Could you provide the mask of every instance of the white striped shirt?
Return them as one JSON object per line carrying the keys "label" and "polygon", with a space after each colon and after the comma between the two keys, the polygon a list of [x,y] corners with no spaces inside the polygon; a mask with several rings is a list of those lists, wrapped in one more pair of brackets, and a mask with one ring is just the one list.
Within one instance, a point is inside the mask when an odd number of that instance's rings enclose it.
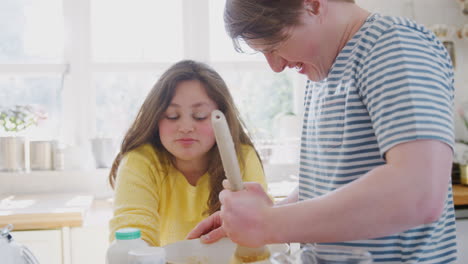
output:
{"label": "white striped shirt", "polygon": [[[428,29],[405,18],[389,17],[372,14],[339,54],[326,80],[319,82],[308,82],[305,97],[305,110],[301,146],[300,187],[299,198],[303,200],[323,195],[357,179],[376,167],[385,164],[384,155],[389,149],[400,143],[421,139],[435,139],[454,147],[453,118],[453,99],[454,95],[453,74],[450,58],[444,47]],[[337,243],[332,244],[356,247],[369,251],[372,255],[375,263],[456,263],[456,251],[455,221],[452,192],[449,175],[440,175],[447,178],[448,193],[443,214],[436,222],[416,227],[398,234],[375,239]]]}

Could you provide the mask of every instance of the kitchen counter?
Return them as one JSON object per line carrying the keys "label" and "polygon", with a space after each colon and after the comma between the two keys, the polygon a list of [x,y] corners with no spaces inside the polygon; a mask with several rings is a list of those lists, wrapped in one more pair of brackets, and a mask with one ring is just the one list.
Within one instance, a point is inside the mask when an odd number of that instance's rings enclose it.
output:
{"label": "kitchen counter", "polygon": [[[280,182],[268,183],[269,192],[275,199],[280,200],[287,196],[297,185],[297,182],[293,181],[282,181]],[[455,206],[468,206],[468,186],[457,184],[453,184],[453,197]]]}
{"label": "kitchen counter", "polygon": [[457,206],[461,206],[468,205],[468,186],[455,184],[453,186],[453,193],[454,205]]}
{"label": "kitchen counter", "polygon": [[[94,199],[92,195],[74,194],[42,194],[38,195],[0,195],[0,228],[9,223],[13,223],[16,230],[25,230],[52,229],[66,227],[87,227],[98,226],[102,227],[107,225],[112,216],[112,199]],[[269,184],[269,191],[278,200],[284,198],[298,184],[294,182],[283,181]],[[453,191],[454,203],[456,207],[463,207],[468,206],[468,186],[458,185],[453,185]]]}
{"label": "kitchen counter", "polygon": [[86,263],[91,264],[103,264],[106,257],[106,252],[109,245],[109,231],[108,224],[112,214],[112,200],[103,197],[96,199],[91,195],[87,194],[68,194],[0,195],[0,228],[11,222],[14,226],[12,236],[19,243],[25,245],[29,248],[41,263],[54,264]]}
{"label": "kitchen counter", "polygon": [[8,224],[13,224],[15,230],[25,230],[52,229],[66,227],[78,227],[83,226],[85,220],[85,216],[91,208],[93,203],[93,196],[80,194],[41,194],[37,195],[6,195],[0,196],[0,228]]}

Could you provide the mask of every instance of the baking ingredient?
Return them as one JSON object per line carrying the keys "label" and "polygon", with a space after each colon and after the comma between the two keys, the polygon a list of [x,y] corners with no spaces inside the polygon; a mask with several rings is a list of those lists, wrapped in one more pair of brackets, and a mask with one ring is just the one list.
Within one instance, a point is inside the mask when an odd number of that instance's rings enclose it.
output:
{"label": "baking ingredient", "polygon": [[257,252],[258,253],[253,255],[251,254],[246,254],[242,252],[239,253],[239,249],[238,251],[237,249],[230,261],[230,264],[241,264],[250,263],[267,260],[270,256],[270,254],[269,250],[263,249],[262,249]]}

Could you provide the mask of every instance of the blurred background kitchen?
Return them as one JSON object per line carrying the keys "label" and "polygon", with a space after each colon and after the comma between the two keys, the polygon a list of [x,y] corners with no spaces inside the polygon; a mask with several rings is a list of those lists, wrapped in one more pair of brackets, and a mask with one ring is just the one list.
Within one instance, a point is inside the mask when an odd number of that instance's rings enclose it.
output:
{"label": "blurred background kitchen", "polygon": [[[111,216],[112,191],[107,181],[108,172],[122,137],[146,95],[161,73],[173,63],[181,59],[193,59],[207,62],[219,72],[227,82],[264,162],[271,193],[278,198],[287,194],[296,185],[298,165],[303,92],[305,78],[291,70],[278,74],[272,72],[261,55],[236,54],[224,30],[222,17],[224,0],[131,0],[0,0],[0,228],[9,223],[15,224],[14,238],[30,247],[41,263],[56,264],[103,263],[108,243],[107,222]],[[357,0],[358,4],[375,12],[409,17],[431,28],[444,43],[449,51],[456,66],[456,137],[458,141],[453,177],[461,263],[468,263],[468,191],[466,171],[468,164],[468,118],[468,76],[468,0]]]}

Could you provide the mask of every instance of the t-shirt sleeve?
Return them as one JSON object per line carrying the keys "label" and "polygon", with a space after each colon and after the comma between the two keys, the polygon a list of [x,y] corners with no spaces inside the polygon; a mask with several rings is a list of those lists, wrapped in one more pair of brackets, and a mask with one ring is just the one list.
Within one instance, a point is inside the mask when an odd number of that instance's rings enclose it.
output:
{"label": "t-shirt sleeve", "polygon": [[454,144],[453,119],[453,106],[454,88],[453,71],[449,55],[443,46],[432,33],[402,26],[394,26],[381,33],[374,46],[370,48],[369,55],[364,59],[360,79],[360,95],[370,115],[382,156],[395,145],[410,141],[422,139],[431,139],[441,141],[453,148]]}
{"label": "t-shirt sleeve", "polygon": [[133,227],[141,230],[142,238],[152,246],[159,246],[159,225],[158,204],[159,202],[157,177],[153,176],[158,172],[154,165],[151,165],[150,159],[145,155],[137,151],[132,151],[123,158],[118,169],[116,183],[114,198],[114,215],[110,222],[110,239],[112,242],[116,230],[127,227]]}

